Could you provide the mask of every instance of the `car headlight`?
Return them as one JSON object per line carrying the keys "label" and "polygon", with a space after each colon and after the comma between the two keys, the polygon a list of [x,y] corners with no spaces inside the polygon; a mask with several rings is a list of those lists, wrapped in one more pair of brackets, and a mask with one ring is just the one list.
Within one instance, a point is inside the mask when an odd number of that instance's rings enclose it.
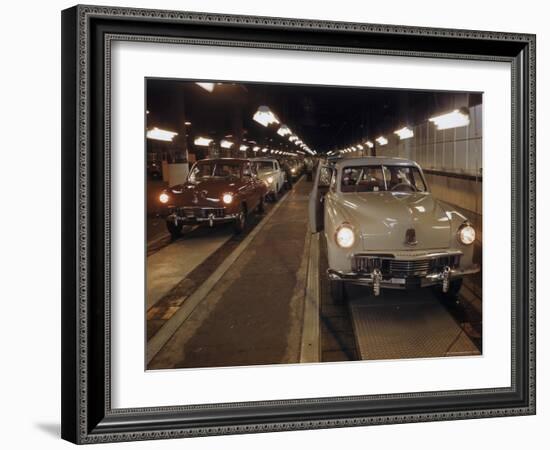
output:
{"label": "car headlight", "polygon": [[225,193],[224,195],[223,193],[222,199],[223,203],[227,204],[231,204],[233,200],[233,194],[229,193]]}
{"label": "car headlight", "polygon": [[335,240],[338,246],[342,248],[349,248],[353,246],[355,241],[355,234],[353,229],[350,224],[344,223],[337,228],[335,235]]}
{"label": "car headlight", "polygon": [[160,194],[159,199],[161,203],[165,204],[169,201],[170,197],[167,193],[164,192]]}
{"label": "car headlight", "polygon": [[267,181],[269,184],[273,183],[273,178],[274,177],[270,176],[268,178],[267,176]]}
{"label": "car headlight", "polygon": [[460,242],[465,245],[469,245],[473,243],[475,240],[476,233],[474,228],[470,225],[470,224],[466,223],[462,225],[461,226],[458,231],[458,237]]}

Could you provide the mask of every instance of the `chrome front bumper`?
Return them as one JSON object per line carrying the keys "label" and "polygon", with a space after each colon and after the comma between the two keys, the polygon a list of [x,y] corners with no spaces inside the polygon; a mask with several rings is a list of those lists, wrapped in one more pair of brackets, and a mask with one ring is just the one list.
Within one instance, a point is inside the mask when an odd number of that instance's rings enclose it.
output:
{"label": "chrome front bumper", "polygon": [[406,289],[420,287],[426,287],[436,285],[441,285],[444,292],[447,292],[451,280],[479,272],[479,265],[473,265],[466,268],[457,268],[453,269],[446,267],[439,271],[419,276],[395,277],[391,275],[385,277],[377,268],[370,273],[341,272],[328,268],[327,273],[329,280],[336,281],[343,281],[361,285],[372,286],[375,295],[379,294],[380,288],[399,289]]}
{"label": "chrome front bumper", "polygon": [[237,219],[239,215],[237,214],[225,214],[221,215],[213,211],[209,211],[208,208],[203,208],[199,214],[193,214],[187,213],[183,214],[174,212],[167,216],[166,220],[177,225],[180,224],[188,225],[197,224],[207,224],[212,227],[215,223],[224,223],[233,221]]}

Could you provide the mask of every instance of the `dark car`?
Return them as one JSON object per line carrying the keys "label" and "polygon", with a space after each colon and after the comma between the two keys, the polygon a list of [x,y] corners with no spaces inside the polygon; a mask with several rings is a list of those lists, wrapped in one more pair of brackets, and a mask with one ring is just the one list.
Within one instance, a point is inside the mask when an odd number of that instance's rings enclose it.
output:
{"label": "dark car", "polygon": [[308,181],[312,181],[314,168],[315,168],[315,162],[313,158],[311,157],[308,157],[304,158],[304,170]]}
{"label": "dark car", "polygon": [[151,160],[147,162],[147,176],[154,180],[158,180],[162,179],[162,166],[161,162],[155,160]]}
{"label": "dark car", "polygon": [[287,162],[290,169],[291,178],[293,182],[297,181],[297,180],[301,175],[302,173],[300,164],[298,160],[294,159],[289,159]]}
{"label": "dark car", "polygon": [[246,159],[226,158],[201,160],[194,164],[189,173],[187,181],[182,184],[170,187],[162,192],[159,197],[160,202],[167,205],[169,213],[166,220],[167,228],[174,239],[181,234],[183,225],[206,225],[212,227],[214,224],[232,222],[236,233],[242,232],[246,226],[247,216],[254,211],[263,212],[264,206],[264,198],[267,192],[267,185],[257,177],[255,164]]}

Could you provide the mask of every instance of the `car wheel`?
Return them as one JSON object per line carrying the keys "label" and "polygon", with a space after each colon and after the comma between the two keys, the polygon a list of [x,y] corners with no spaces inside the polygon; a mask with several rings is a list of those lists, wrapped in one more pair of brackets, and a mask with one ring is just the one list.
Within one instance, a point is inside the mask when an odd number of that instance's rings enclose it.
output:
{"label": "car wheel", "polygon": [[182,231],[182,225],[177,225],[172,222],[167,222],[166,224],[169,232],[173,240],[177,239],[181,237]]}
{"label": "car wheel", "polygon": [[264,196],[261,196],[259,203],[256,210],[257,212],[257,213],[261,214],[265,212]]}
{"label": "car wheel", "polygon": [[346,294],[345,283],[340,280],[330,280],[330,293],[334,303],[337,304],[343,304],[346,299]]}
{"label": "car wheel", "polygon": [[246,226],[246,218],[247,220],[246,207],[242,204],[241,210],[236,218],[233,226],[235,234],[239,234],[243,232],[245,230]]}
{"label": "car wheel", "polygon": [[277,185],[274,191],[271,195],[272,202],[277,202],[279,197],[279,191]]}

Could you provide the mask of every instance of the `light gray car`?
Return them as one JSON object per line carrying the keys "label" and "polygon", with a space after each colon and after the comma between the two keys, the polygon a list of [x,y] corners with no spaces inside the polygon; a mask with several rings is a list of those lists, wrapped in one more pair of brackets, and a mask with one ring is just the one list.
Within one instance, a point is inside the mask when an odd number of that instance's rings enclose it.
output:
{"label": "light gray car", "polygon": [[278,160],[270,158],[257,158],[253,160],[257,168],[258,177],[266,183],[268,191],[267,196],[273,201],[277,201],[278,198],[281,191],[285,185],[285,174],[280,165]]}
{"label": "light gray car", "polygon": [[309,215],[311,232],[323,231],[326,237],[328,254],[328,273],[333,297],[338,301],[345,297],[345,283],[353,283],[372,287],[373,295],[379,295],[381,288],[405,289],[429,286],[434,286],[447,296],[453,296],[458,293],[464,276],[478,272],[479,268],[473,261],[473,247],[476,231],[465,216],[435,199],[430,192],[420,166],[414,161],[397,158],[364,157],[339,160],[333,163],[319,163],[309,201]]}

